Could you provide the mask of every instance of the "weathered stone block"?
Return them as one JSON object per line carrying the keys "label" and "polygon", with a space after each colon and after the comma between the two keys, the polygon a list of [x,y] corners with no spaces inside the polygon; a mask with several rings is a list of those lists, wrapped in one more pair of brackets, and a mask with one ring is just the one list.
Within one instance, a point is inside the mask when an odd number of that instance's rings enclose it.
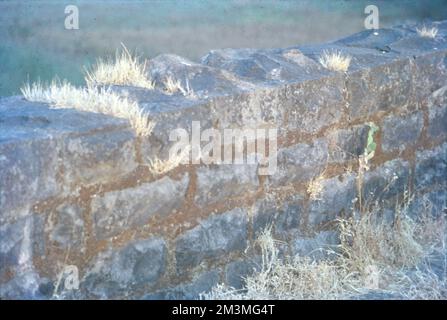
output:
{"label": "weathered stone block", "polygon": [[221,257],[231,252],[245,249],[247,240],[247,231],[248,217],[246,212],[242,209],[237,208],[225,213],[211,217],[204,221],[199,225],[180,236],[176,240],[176,246],[175,253],[177,265],[177,273],[183,273],[186,269],[199,265],[204,259]]}
{"label": "weathered stone block", "polygon": [[164,290],[158,291],[144,295],[141,299],[144,300],[193,300],[200,299],[202,294],[208,293],[212,288],[218,284],[219,280],[219,270],[212,270],[199,275],[192,282],[179,285],[173,288],[169,288]]}
{"label": "weathered stone block", "polygon": [[413,70],[408,59],[401,59],[382,65],[353,72],[348,75],[346,82],[346,86],[348,94],[348,111],[351,118],[365,117],[376,113],[381,110],[391,110],[406,105],[410,102],[412,87],[412,74]]}
{"label": "weathered stone block", "polygon": [[336,218],[336,216],[342,212],[347,213],[352,212],[353,202],[356,196],[355,177],[351,174],[340,176],[324,180],[321,181],[321,193],[314,195],[315,199],[311,200],[309,204],[309,226],[313,227],[330,221]]}
{"label": "weathered stone block", "polygon": [[321,138],[315,140],[312,144],[301,143],[278,151],[278,164],[277,173],[269,177],[270,180],[273,185],[278,186],[290,183],[307,181],[320,173],[326,165],[328,161],[328,156],[329,152],[328,148],[328,144],[326,140]]}
{"label": "weathered stone block", "polygon": [[423,194],[416,194],[415,198],[410,204],[408,209],[408,213],[415,218],[422,217],[426,215],[433,217],[439,217],[447,213],[447,190],[436,190]]}
{"label": "weathered stone block", "polygon": [[136,187],[122,190],[108,192],[101,196],[97,196],[92,199],[92,214],[94,221],[95,232],[98,239],[103,239],[119,233],[132,226],[139,226],[145,224],[151,216],[157,214],[161,216],[168,214],[178,207],[183,203],[189,180],[187,173],[179,180],[174,180],[166,176],[154,182],[146,183]]}
{"label": "weathered stone block", "polygon": [[227,285],[236,289],[243,289],[245,282],[245,278],[260,270],[260,262],[253,259],[247,259],[245,260],[240,260],[232,262],[227,265],[225,269],[225,281]]}
{"label": "weathered stone block", "polygon": [[436,91],[432,94],[428,100],[429,117],[428,130],[427,130],[429,135],[434,138],[447,135],[447,86],[445,86],[440,89]]}
{"label": "weathered stone block", "polygon": [[371,171],[366,172],[363,179],[361,182],[363,205],[367,204],[372,205],[376,201],[388,199],[409,190],[409,184],[410,166],[408,162],[398,159],[397,159],[386,162],[381,166]]}
{"label": "weathered stone block", "polygon": [[446,185],[447,181],[447,143],[444,144],[435,148],[431,150],[427,150],[418,152],[416,156],[415,183],[416,191],[420,188],[428,188],[433,187],[437,185]]}
{"label": "weathered stone block", "polygon": [[185,92],[178,92],[173,94],[185,94],[188,99],[201,98],[205,98],[216,95],[220,95],[232,93],[245,89],[250,85],[235,75],[224,70],[193,62],[182,57],[171,54],[162,54],[150,60],[150,68],[148,69],[151,74],[151,78],[155,80],[156,87],[165,91],[165,82],[167,77],[171,77],[175,81],[179,81],[182,87]]}
{"label": "weathered stone block", "polygon": [[417,100],[421,100],[447,84],[447,49],[435,51],[416,57],[413,61],[413,77],[414,95]]}
{"label": "weathered stone block", "polygon": [[10,224],[6,224],[0,225],[0,282],[7,271],[17,272],[21,269],[32,268],[32,258],[43,255],[45,248],[44,225],[43,218],[42,216],[33,214],[29,216],[18,219],[17,221]]}
{"label": "weathered stone block", "polygon": [[195,198],[195,202],[200,206],[205,206],[227,200],[228,198],[235,197],[255,192],[260,184],[257,175],[257,165],[245,164],[235,165],[221,165],[206,167],[201,167],[197,169],[197,189]]}
{"label": "weathered stone block", "polygon": [[34,202],[56,195],[61,189],[61,185],[57,178],[59,163],[59,159],[58,154],[59,146],[56,140],[50,138],[46,139],[17,140],[7,143],[0,143],[0,222],[7,217],[12,210],[29,206]]}
{"label": "weathered stone block", "polygon": [[163,239],[154,237],[149,239],[132,242],[120,249],[115,251],[109,248],[106,252],[99,254],[95,260],[91,268],[86,274],[81,284],[81,289],[86,290],[88,295],[93,295],[99,298],[116,298],[126,294],[136,288],[145,288],[155,284],[165,271],[167,252],[166,245]]}
{"label": "weathered stone block", "polygon": [[303,82],[285,87],[282,93],[282,97],[277,103],[276,107],[279,107],[285,115],[284,118],[287,119],[286,129],[290,131],[297,131],[314,134],[318,132],[323,128],[336,123],[340,120],[343,114],[346,103],[343,92],[345,84],[344,79],[341,75],[336,74],[328,77]]}
{"label": "weathered stone block", "polygon": [[337,130],[329,135],[328,138],[330,149],[330,161],[338,163],[357,159],[364,151],[366,147],[367,143],[367,139],[369,130],[369,126],[365,125],[358,125],[347,129],[343,129]]}
{"label": "weathered stone block", "polygon": [[304,55],[298,49],[292,48],[287,49],[229,49],[213,50],[202,59],[202,62],[207,65],[227,70],[243,78],[255,83],[267,83],[298,82],[313,76],[324,74],[324,70],[315,62]]}
{"label": "weathered stone block", "polygon": [[73,247],[73,249],[83,249],[84,233],[85,233],[83,215],[83,210],[79,205],[66,203],[59,206],[51,213],[50,212],[49,222],[52,226],[49,235],[49,239],[64,248],[69,247]]}
{"label": "weathered stone block", "polygon": [[256,201],[253,207],[253,230],[254,236],[256,236],[265,229],[269,227],[273,227],[276,235],[279,235],[299,227],[301,222],[302,215],[304,211],[304,197],[299,194],[294,194],[280,199],[279,201],[272,196],[274,195],[268,195],[266,198]]}
{"label": "weathered stone block", "polygon": [[64,148],[62,154],[64,160],[62,164],[64,168],[64,176],[66,180],[66,184],[75,187],[92,184],[112,182],[129,173],[136,168],[135,149],[134,144],[135,134],[129,130],[90,134],[75,138],[67,138],[64,143]]}
{"label": "weathered stone block", "polygon": [[298,236],[292,241],[292,247],[291,249],[293,254],[296,255],[308,257],[315,260],[321,260],[330,257],[329,251],[336,251],[336,246],[340,244],[339,234],[334,231],[322,231],[312,238],[305,238]]}
{"label": "weathered stone block", "polygon": [[382,127],[382,149],[386,152],[390,152],[396,150],[402,151],[406,148],[415,144],[422,131],[423,125],[423,114],[420,112],[410,114],[401,116],[396,116],[392,115],[384,119]]}

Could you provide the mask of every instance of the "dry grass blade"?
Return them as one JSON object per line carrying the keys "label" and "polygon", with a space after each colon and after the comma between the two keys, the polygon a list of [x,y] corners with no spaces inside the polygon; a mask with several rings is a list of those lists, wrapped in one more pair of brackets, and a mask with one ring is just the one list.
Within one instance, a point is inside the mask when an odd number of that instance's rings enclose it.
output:
{"label": "dry grass blade", "polygon": [[419,36],[423,37],[430,38],[434,39],[436,36],[438,32],[438,30],[436,27],[428,28],[425,26],[421,27],[423,28],[417,28],[416,30]]}
{"label": "dry grass blade", "polygon": [[324,51],[322,55],[320,56],[319,61],[322,66],[329,70],[339,72],[346,72],[349,68],[352,57],[351,56],[342,54],[340,51],[335,51],[331,52],[327,51]]}
{"label": "dry grass blade", "polygon": [[136,56],[130,53],[128,49],[122,44],[123,50],[116,53],[115,58],[102,59],[98,59],[96,63],[92,68],[92,70],[86,70],[86,81],[89,86],[98,85],[124,85],[140,87],[150,89],[154,89],[154,83],[148,76],[146,70],[146,62],[141,63],[139,57]]}
{"label": "dry grass blade", "polygon": [[46,86],[39,82],[32,84],[27,84],[22,87],[21,91],[25,98],[30,101],[47,103],[54,108],[73,108],[78,110],[105,114],[121,118],[128,119],[131,125],[139,136],[147,136],[151,134],[155,124],[149,118],[140,108],[136,102],[132,102],[107,89],[99,90],[93,87],[81,88],[77,88],[66,82],[53,81],[51,84]]}

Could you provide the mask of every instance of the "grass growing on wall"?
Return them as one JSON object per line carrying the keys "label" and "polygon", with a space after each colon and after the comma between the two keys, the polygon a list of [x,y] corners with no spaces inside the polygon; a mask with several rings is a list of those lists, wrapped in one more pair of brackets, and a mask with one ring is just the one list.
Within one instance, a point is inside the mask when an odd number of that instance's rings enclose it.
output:
{"label": "grass growing on wall", "polygon": [[[373,290],[381,293],[395,295],[403,299],[445,299],[447,295],[447,273],[442,279],[425,267],[430,253],[441,252],[444,258],[444,270],[447,270],[445,245],[446,239],[446,225],[444,217],[436,218],[425,215],[418,224],[403,211],[397,211],[394,221],[388,223],[377,219],[377,212],[371,212],[365,216],[338,220],[341,244],[334,250],[328,250],[328,258],[316,261],[308,257],[299,256],[279,258],[278,243],[273,237],[270,229],[266,229],[256,241],[262,252],[262,261],[259,272],[245,278],[245,289],[239,290],[223,285],[217,286],[209,293],[202,296],[206,299],[328,299],[332,300],[350,299]],[[371,288],[371,270],[375,270],[378,281],[376,288]]]}

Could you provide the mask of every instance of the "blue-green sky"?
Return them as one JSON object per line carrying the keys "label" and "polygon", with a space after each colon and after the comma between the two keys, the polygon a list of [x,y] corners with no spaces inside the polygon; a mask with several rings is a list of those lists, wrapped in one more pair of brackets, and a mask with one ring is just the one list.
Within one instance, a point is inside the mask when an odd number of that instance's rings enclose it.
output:
{"label": "blue-green sky", "polygon": [[[113,54],[122,41],[129,48],[149,58],[161,53],[173,53],[197,60],[211,49],[231,47],[253,47],[257,48],[284,47],[307,43],[325,42],[362,30],[365,17],[363,10],[368,3],[379,6],[381,27],[413,22],[447,19],[447,0],[386,0],[378,1],[344,0],[191,0],[112,1],[63,1],[59,0],[49,1],[0,1],[0,96],[17,94],[24,81],[49,80],[57,76],[77,84],[83,84],[82,66],[91,64],[97,57]],[[79,7],[80,30],[64,30],[64,9],[67,4],[75,4]]]}

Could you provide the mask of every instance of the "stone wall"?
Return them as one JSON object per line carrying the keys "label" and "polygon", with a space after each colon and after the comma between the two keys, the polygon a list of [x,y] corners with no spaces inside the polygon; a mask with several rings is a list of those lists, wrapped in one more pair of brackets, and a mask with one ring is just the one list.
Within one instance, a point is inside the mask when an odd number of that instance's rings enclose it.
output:
{"label": "stone wall", "polygon": [[[150,61],[151,76],[157,80],[169,75],[182,81],[187,78],[195,96],[167,95],[158,89],[151,91],[128,87],[113,87],[114,91],[138,102],[157,124],[150,138],[137,137],[126,120],[68,109],[51,109],[46,105],[28,102],[19,96],[0,99],[0,298],[48,298],[58,296],[72,298],[194,298],[221,281],[239,288],[242,284],[241,278],[258,266],[256,250],[250,249],[260,230],[272,225],[276,237],[283,240],[285,252],[318,256],[318,246],[336,244],[335,217],[351,215],[358,206],[358,158],[365,148],[370,122],[378,126],[376,154],[362,180],[362,196],[388,216],[407,191],[417,195],[411,209],[416,213],[425,209],[425,200],[430,200],[434,214],[442,212],[446,202],[447,152],[447,22],[439,22],[437,39],[419,37],[412,25],[380,30],[378,35],[366,31],[330,44],[269,50],[229,49],[211,51],[199,64],[174,55],[161,55]],[[150,159],[167,159],[170,129],[181,128],[190,129],[192,121],[200,121],[203,128],[239,128],[268,126],[278,128],[278,171],[270,176],[259,175],[257,165],[181,165],[163,174],[155,174],[150,169]],[[328,71],[319,64],[318,57],[323,51],[336,49],[354,57],[347,73]],[[318,181],[318,196],[309,196],[310,181]],[[79,288],[70,289],[70,280],[79,277]]]}

